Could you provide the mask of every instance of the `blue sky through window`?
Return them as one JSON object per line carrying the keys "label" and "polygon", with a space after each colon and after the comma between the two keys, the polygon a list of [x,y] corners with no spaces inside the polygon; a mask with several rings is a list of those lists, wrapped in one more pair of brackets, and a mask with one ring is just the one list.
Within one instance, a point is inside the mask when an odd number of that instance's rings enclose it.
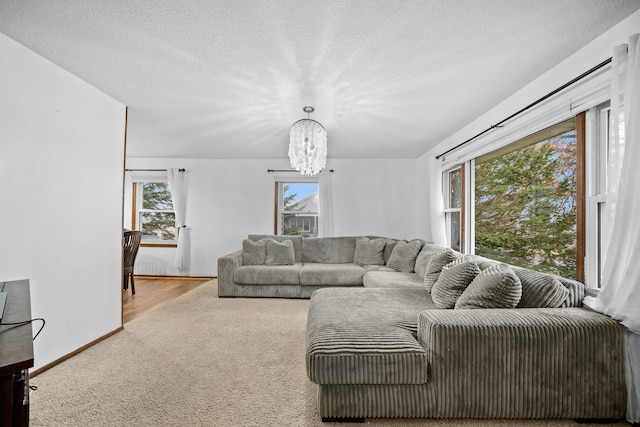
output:
{"label": "blue sky through window", "polygon": [[285,196],[292,194],[297,193],[296,200],[300,200],[308,195],[318,191],[318,183],[287,183],[288,187],[288,191],[286,192]]}

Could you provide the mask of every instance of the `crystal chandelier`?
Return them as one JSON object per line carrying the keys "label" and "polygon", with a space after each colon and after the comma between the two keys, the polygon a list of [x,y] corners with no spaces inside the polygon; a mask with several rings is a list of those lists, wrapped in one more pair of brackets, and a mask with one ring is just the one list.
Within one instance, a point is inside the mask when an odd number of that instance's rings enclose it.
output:
{"label": "crystal chandelier", "polygon": [[292,125],[290,132],[289,156],[291,167],[298,171],[303,175],[311,176],[320,172],[326,166],[327,146],[327,133],[323,126],[318,122],[309,118],[310,113],[314,112],[314,108],[310,106],[306,106],[302,109],[307,114],[307,118],[299,120]]}

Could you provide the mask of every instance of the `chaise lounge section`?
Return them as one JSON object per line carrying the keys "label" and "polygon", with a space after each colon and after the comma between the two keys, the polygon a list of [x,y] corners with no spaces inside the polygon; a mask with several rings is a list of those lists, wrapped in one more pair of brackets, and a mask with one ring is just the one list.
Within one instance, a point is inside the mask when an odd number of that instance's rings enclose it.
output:
{"label": "chaise lounge section", "polygon": [[624,352],[623,328],[617,322],[603,315],[581,308],[439,309],[426,292],[414,289],[333,289],[321,289],[313,295],[308,317],[306,362],[308,376],[317,386],[320,416],[326,421],[371,418],[561,418],[612,419],[624,417],[626,405],[623,356]]}

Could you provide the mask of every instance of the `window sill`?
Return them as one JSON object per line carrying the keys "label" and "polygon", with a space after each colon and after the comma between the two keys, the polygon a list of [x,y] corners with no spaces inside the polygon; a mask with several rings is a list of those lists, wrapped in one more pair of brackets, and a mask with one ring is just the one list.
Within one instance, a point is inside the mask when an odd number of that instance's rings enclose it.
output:
{"label": "window sill", "polygon": [[161,243],[145,243],[143,242],[139,245],[142,247],[154,247],[171,248],[175,248],[177,247],[177,243],[173,242]]}

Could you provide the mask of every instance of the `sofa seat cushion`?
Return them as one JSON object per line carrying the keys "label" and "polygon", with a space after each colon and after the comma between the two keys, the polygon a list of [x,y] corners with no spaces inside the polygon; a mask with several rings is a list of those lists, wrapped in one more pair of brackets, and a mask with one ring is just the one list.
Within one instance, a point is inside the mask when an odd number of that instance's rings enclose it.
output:
{"label": "sofa seat cushion", "polygon": [[374,271],[397,272],[397,271],[391,268],[385,266],[375,265],[364,265],[363,268],[367,271],[365,272]]}
{"label": "sofa seat cushion", "polygon": [[300,273],[303,263],[297,263],[292,265],[276,265],[272,266],[260,265],[239,266],[234,273],[234,282],[239,284],[252,285],[300,285]]}
{"label": "sofa seat cushion", "polygon": [[323,285],[344,286],[362,286],[362,282],[365,271],[363,267],[353,264],[335,264],[313,263],[304,263],[300,272],[300,285],[305,286]]}
{"label": "sofa seat cushion", "polygon": [[367,288],[418,288],[424,291],[423,279],[415,273],[400,272],[390,269],[387,271],[381,270],[377,271],[375,270],[367,271],[363,278],[363,285]]}
{"label": "sofa seat cushion", "polygon": [[416,339],[418,314],[426,307],[433,306],[427,293],[422,289],[404,289],[326,288],[315,291],[311,298],[307,321],[307,341],[306,362],[307,372],[311,381],[317,384],[422,384],[428,381],[428,358],[425,350]]}

